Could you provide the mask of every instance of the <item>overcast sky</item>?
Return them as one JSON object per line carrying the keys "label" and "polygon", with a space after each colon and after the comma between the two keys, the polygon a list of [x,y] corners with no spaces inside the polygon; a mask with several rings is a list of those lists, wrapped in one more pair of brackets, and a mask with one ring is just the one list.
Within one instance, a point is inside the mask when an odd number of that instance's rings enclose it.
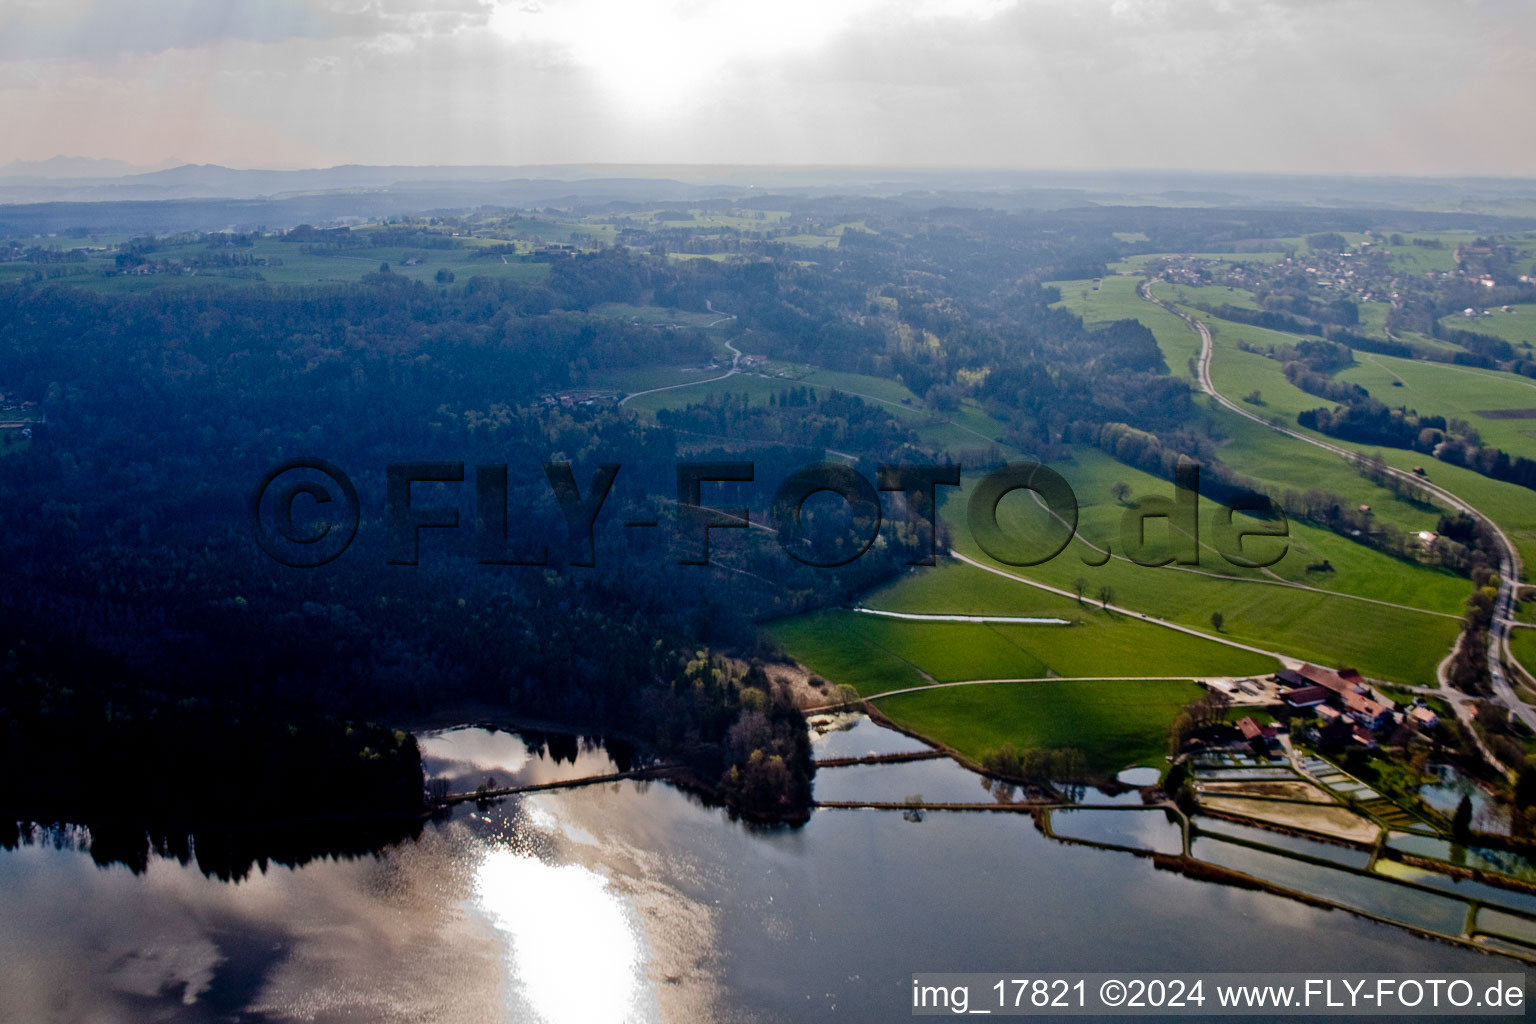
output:
{"label": "overcast sky", "polygon": [[133,0],[0,0],[0,163],[66,154],[157,164],[169,158],[242,167],[314,167],[338,164],[722,163],[1089,168],[1189,168],[1214,170],[1536,175],[1536,4],[1528,0]]}

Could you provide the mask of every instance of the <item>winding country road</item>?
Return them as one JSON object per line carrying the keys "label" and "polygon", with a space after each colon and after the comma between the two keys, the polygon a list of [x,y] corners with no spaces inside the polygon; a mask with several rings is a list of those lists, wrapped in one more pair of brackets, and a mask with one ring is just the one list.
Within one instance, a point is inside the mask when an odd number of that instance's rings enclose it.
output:
{"label": "winding country road", "polygon": [[[1162,676],[1123,676],[1100,675],[1096,676],[1072,677],[1059,676],[976,679],[933,683],[890,690],[859,697],[851,703],[855,704],[910,693],[926,693],[941,689],[1004,684],[1074,682],[1188,682],[1210,677]],[[850,701],[802,708],[804,714],[823,713],[847,707]],[[1236,679],[1241,677],[1219,677]]]}
{"label": "winding country road", "polygon": [[[1438,497],[1452,509],[1466,514],[1487,525],[1500,543],[1499,589],[1490,630],[1489,673],[1495,700],[1536,731],[1536,709],[1522,702],[1504,671],[1503,662],[1508,655],[1508,642],[1515,591],[1521,572],[1520,555],[1503,529],[1477,508],[1440,485],[1394,467],[1383,467],[1388,474],[1412,484]],[[1179,317],[1199,334],[1202,348],[1197,362],[1199,388],[1225,408],[1265,427],[1351,461],[1359,458],[1359,453],[1272,422],[1245,409],[1218,392],[1212,381],[1210,371],[1213,354],[1213,337],[1204,322],[1164,302],[1153,294],[1149,281],[1144,280],[1137,289],[1142,298]],[[1470,725],[1471,698],[1452,697],[1459,717]],[[1442,687],[1446,687],[1448,658],[1441,662],[1437,673]]]}
{"label": "winding country road", "polygon": [[[1273,651],[1256,647],[1228,638],[1202,631],[1111,603],[1097,602],[1102,609],[1182,633],[1273,658],[1287,667],[1295,668],[1303,663],[1299,659]],[[963,563],[1012,581],[1075,600],[1081,600],[1074,591],[1055,587],[1002,570],[971,558],[951,548],[947,553],[951,557]]]}
{"label": "winding country road", "polygon": [[[731,366],[727,372],[719,376],[701,380],[683,382],[678,384],[644,390],[626,395],[618,404],[621,407],[633,399],[645,395],[701,385],[726,379],[737,374],[742,353],[736,348],[731,340],[725,340],[724,345],[733,355]],[[734,314],[723,314],[720,318],[704,326],[708,329],[735,318]],[[710,306],[711,312],[720,312],[714,310]]]}
{"label": "winding country road", "polygon": [[1069,626],[1073,624],[1070,620],[1052,617],[1045,617],[920,613],[890,611],[859,606],[855,606],[850,610],[856,613],[909,621],[931,621],[985,624],[991,623],[1006,624],[1049,625]]}

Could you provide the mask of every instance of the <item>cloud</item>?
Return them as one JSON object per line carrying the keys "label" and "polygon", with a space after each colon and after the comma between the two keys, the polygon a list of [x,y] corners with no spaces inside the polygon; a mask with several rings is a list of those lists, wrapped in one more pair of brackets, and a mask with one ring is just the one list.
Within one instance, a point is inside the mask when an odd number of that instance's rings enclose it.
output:
{"label": "cloud", "polygon": [[129,4],[105,0],[67,0],[61,2],[11,4],[0,18],[0,58],[98,58],[123,53],[152,53],[174,48],[195,48],[234,39],[273,42],[327,31],[320,13],[292,0],[170,0]]}
{"label": "cloud", "polygon": [[99,58],[127,53],[146,54],[239,42],[272,43],[299,38],[367,37],[394,32],[419,33],[447,32],[485,22],[492,8],[491,0],[327,0],[318,3],[299,0],[143,0],[132,4],[114,0],[18,0],[0,18],[0,58]]}
{"label": "cloud", "polygon": [[249,166],[282,163],[764,162],[1079,167],[1189,167],[1227,170],[1536,173],[1536,134],[1516,112],[1536,84],[1536,5],[1500,0],[948,0],[588,0],[159,0],[134,6],[81,1],[10,6],[0,23],[0,158],[44,158],[63,151],[154,163],[172,151],[196,160]]}

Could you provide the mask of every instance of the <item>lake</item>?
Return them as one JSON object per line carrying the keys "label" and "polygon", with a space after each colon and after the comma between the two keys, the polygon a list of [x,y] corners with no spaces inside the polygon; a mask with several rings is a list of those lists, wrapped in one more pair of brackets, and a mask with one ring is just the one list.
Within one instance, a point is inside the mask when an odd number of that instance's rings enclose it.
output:
{"label": "lake", "polygon": [[[1491,971],[1516,966],[1341,913],[1160,871],[1149,859],[1048,840],[1026,815],[932,811],[913,823],[897,812],[821,810],[801,829],[751,829],[662,782],[625,781],[566,792],[542,793],[481,809],[468,805],[377,855],[255,870],[238,882],[221,882],[176,859],[153,857],[140,875],[119,864],[100,868],[82,848],[79,831],[49,832],[0,856],[0,1021],[380,1021],[515,1022],[888,1020],[907,1016],[912,973],[954,971],[1382,970]],[[614,763],[601,743],[475,728],[422,737],[428,769],[459,784],[494,776],[500,785],[590,774]],[[946,760],[826,771],[817,776],[845,796],[880,767],[901,770],[881,792],[969,793],[976,802],[990,799],[978,780]],[[909,746],[862,721],[851,732],[828,735],[817,753]],[[1117,824],[1156,823],[1162,813],[1126,811]]]}

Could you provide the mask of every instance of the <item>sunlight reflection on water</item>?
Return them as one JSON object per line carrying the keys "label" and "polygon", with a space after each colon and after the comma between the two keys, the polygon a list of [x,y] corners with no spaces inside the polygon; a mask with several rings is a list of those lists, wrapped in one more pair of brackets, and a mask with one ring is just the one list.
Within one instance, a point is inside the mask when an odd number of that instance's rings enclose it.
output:
{"label": "sunlight reflection on water", "polygon": [[577,864],[553,865],[507,848],[490,849],[475,872],[475,902],[508,944],[507,961],[512,985],[546,1024],[570,1022],[623,1022],[651,1016],[642,1011],[643,946],[626,907],[601,874]]}
{"label": "sunlight reflection on water", "polygon": [[514,733],[475,728],[457,728],[438,732],[425,733],[417,737],[423,759],[467,766],[479,770],[498,770],[509,773],[519,772],[531,758],[525,740]]}

